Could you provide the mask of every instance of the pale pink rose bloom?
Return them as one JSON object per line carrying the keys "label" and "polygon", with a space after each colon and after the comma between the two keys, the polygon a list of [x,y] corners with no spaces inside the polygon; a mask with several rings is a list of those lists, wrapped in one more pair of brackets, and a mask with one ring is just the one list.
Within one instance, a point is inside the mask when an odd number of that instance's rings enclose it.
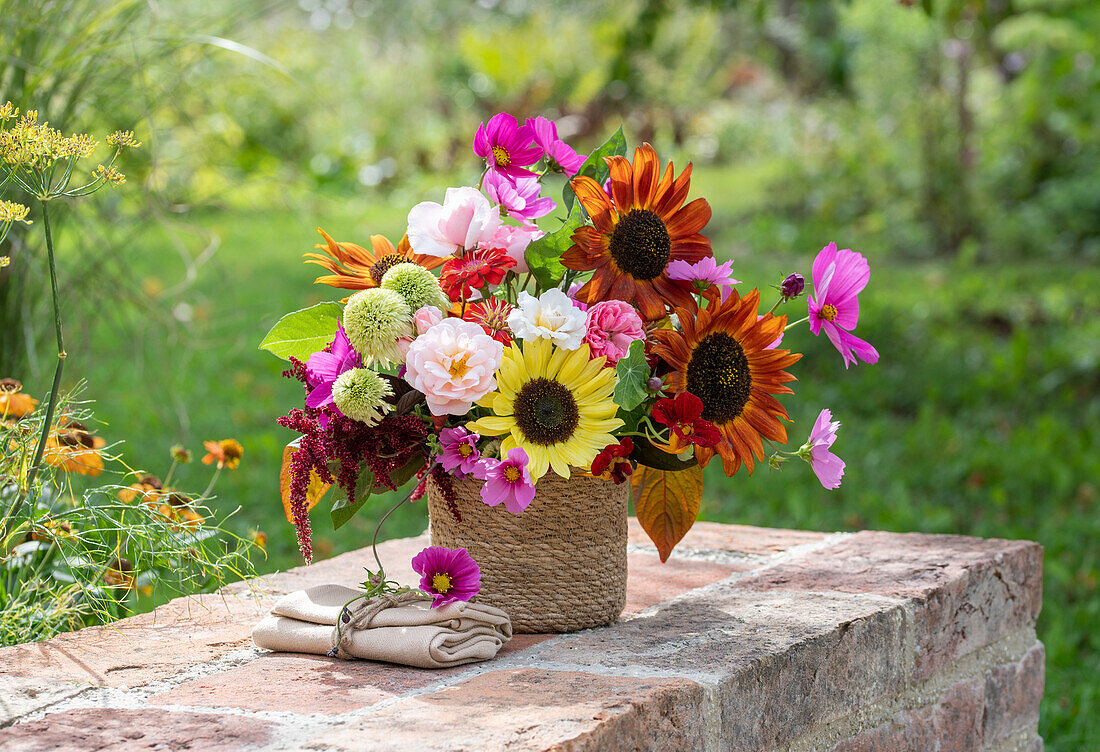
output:
{"label": "pale pink rose bloom", "polygon": [[583,340],[589,344],[593,358],[603,356],[607,358],[606,366],[614,366],[620,358],[625,357],[632,342],[645,339],[643,324],[633,306],[621,300],[605,300],[588,308],[586,318],[586,333]]}
{"label": "pale pink rose bloom", "polygon": [[447,188],[443,205],[432,202],[422,202],[413,207],[408,215],[408,237],[413,250],[419,253],[441,257],[446,257],[463,250],[476,248],[479,243],[489,241],[502,223],[499,212],[481,192],[472,187]]}
{"label": "pale pink rose bloom", "polygon": [[415,312],[413,316],[413,321],[418,335],[423,335],[432,327],[441,322],[443,317],[441,309],[436,306],[427,305],[422,307]]}
{"label": "pale pink rose bloom", "polygon": [[514,226],[502,224],[496,231],[490,241],[484,245],[491,247],[504,248],[508,256],[515,260],[516,264],[512,269],[519,274],[527,274],[529,270],[524,254],[528,246],[532,241],[543,237],[544,233],[536,228],[528,226]]}
{"label": "pale pink rose bloom", "polygon": [[451,318],[440,322],[415,339],[409,347],[406,357],[405,381],[424,394],[432,415],[466,415],[474,402],[496,388],[495,373],[500,364],[504,346],[485,333],[481,326],[475,323]]}

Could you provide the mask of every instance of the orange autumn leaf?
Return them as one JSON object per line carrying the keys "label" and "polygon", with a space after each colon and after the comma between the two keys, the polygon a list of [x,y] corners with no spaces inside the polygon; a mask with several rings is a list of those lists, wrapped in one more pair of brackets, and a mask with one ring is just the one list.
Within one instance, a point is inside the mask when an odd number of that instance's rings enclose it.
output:
{"label": "orange autumn leaf", "polygon": [[[294,521],[289,491],[290,487],[290,480],[291,458],[298,447],[298,439],[285,446],[283,453],[282,466],[280,472],[280,493],[285,515],[289,523],[293,525]],[[309,486],[307,490],[307,511],[312,509],[323,497],[332,486],[320,480],[315,470],[311,470]]]}
{"label": "orange autumn leaf", "polygon": [[696,465],[681,471],[666,471],[638,465],[631,477],[632,498],[637,519],[657,548],[662,562],[666,561],[675,545],[680,541],[692,526],[700,510],[703,481],[702,468]]}

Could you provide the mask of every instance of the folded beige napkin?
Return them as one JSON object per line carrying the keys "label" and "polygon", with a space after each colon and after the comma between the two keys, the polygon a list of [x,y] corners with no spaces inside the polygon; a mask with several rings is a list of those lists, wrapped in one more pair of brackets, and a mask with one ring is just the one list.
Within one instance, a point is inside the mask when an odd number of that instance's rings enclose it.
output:
{"label": "folded beige napkin", "polygon": [[[364,601],[361,590],[330,584],[291,593],[276,602],[271,614],[253,628],[252,637],[258,647],[275,651],[311,653],[383,661],[425,668],[438,668],[491,659],[512,636],[511,622],[505,612],[485,604],[457,602],[436,609],[430,608],[431,600],[411,594],[381,601]],[[336,626],[342,611],[348,602],[348,616],[337,633]]]}

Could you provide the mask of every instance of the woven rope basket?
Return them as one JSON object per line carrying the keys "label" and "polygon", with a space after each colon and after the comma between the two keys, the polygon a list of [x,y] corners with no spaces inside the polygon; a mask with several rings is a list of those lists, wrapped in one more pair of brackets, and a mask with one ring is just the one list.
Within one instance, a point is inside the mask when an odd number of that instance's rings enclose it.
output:
{"label": "woven rope basket", "polygon": [[567,632],[614,623],[625,606],[627,566],[627,510],[629,483],[616,485],[601,479],[574,475],[569,481],[549,473],[538,482],[535,498],[523,513],[513,516],[502,504],[492,508],[480,501],[481,482],[470,477],[453,480],[462,522],[457,522],[434,483],[429,481],[427,493],[432,545],[467,549],[481,568],[481,590],[475,600],[501,608],[509,614],[515,632]]}

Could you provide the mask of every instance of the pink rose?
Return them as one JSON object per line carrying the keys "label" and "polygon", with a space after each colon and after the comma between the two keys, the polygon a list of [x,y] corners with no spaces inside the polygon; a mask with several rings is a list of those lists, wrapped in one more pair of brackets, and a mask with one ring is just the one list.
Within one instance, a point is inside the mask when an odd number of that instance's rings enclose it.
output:
{"label": "pink rose", "polygon": [[415,312],[413,316],[413,320],[418,335],[423,335],[432,327],[441,322],[443,317],[440,309],[436,306],[427,305],[422,307]]}
{"label": "pink rose", "polygon": [[500,364],[503,352],[503,345],[485,334],[481,326],[475,323],[452,318],[440,322],[415,339],[409,347],[406,357],[406,381],[425,396],[432,415],[466,415],[474,402],[496,388],[495,373]]}
{"label": "pink rose", "polygon": [[534,227],[522,226],[501,225],[495,232],[492,237],[485,245],[491,247],[504,248],[509,256],[518,262],[512,269],[519,274],[524,274],[529,271],[524,254],[527,247],[532,241],[540,238],[545,234]]}
{"label": "pink rose", "polygon": [[606,356],[608,366],[614,366],[618,360],[626,355],[632,342],[646,339],[642,321],[632,305],[620,300],[606,300],[589,307],[587,311],[585,341],[589,344],[593,357]]}

